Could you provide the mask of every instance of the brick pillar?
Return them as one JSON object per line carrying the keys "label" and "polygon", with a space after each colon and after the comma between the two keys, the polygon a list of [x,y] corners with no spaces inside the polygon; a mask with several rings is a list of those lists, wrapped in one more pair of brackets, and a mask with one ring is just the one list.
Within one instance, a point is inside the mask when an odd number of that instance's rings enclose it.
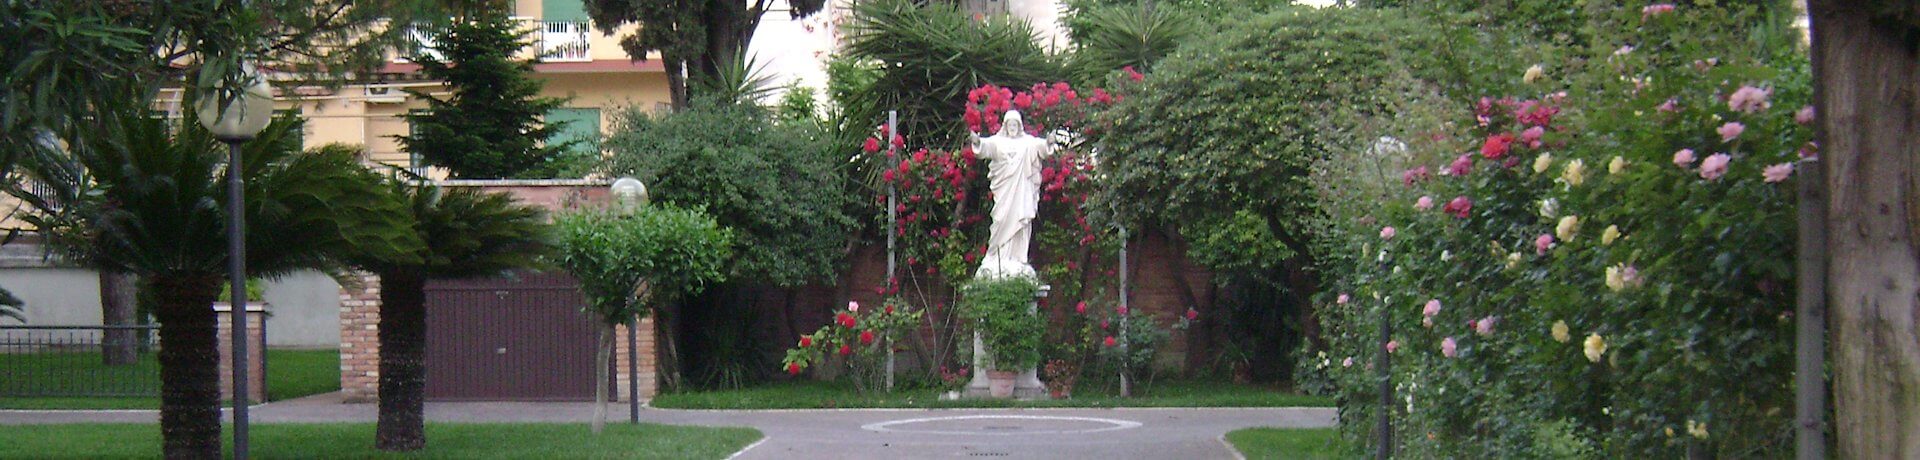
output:
{"label": "brick pillar", "polygon": [[[648,317],[641,320],[638,325],[640,334],[637,338],[639,353],[637,361],[639,368],[638,376],[640,380],[639,394],[642,400],[647,400],[657,394],[657,357],[655,343],[655,330],[652,317]],[[625,401],[629,377],[628,354],[632,351],[628,348],[627,333],[627,326],[616,326],[615,366],[617,387],[613,399]]]}
{"label": "brick pillar", "polygon": [[358,273],[342,286],[340,313],[341,341],[340,347],[341,377],[341,389],[347,402],[373,402],[377,399],[379,354],[377,333],[380,303],[380,282],[378,276],[368,273]]}
{"label": "brick pillar", "polygon": [[[248,373],[247,371],[248,397],[250,402],[257,403],[265,401],[264,374],[264,303],[250,303],[247,307]],[[232,336],[230,324],[231,307],[225,302],[213,305],[218,318],[217,326],[217,345],[219,356],[220,393],[222,399],[230,400],[232,396]]]}

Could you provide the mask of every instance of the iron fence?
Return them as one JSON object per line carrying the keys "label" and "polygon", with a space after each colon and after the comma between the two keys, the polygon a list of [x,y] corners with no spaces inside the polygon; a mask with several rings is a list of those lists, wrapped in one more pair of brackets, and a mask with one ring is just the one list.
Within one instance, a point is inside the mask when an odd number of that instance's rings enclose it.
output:
{"label": "iron fence", "polygon": [[158,366],[154,352],[157,326],[60,326],[18,325],[0,327],[0,397],[127,397],[158,396],[160,388]]}

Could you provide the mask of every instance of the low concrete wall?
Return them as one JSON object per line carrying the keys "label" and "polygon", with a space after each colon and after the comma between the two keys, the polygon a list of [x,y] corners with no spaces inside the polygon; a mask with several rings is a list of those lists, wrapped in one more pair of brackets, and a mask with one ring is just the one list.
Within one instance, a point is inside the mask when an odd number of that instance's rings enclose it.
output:
{"label": "low concrete wall", "polygon": [[[98,274],[93,270],[42,260],[36,247],[16,244],[0,252],[0,285],[26,302],[23,312],[29,325],[100,325],[102,317]],[[263,287],[263,300],[269,304],[267,339],[270,347],[328,349],[338,347],[340,341],[339,314],[339,285],[326,275],[316,271],[306,271],[268,282]],[[15,319],[0,319],[0,324],[16,324]]]}

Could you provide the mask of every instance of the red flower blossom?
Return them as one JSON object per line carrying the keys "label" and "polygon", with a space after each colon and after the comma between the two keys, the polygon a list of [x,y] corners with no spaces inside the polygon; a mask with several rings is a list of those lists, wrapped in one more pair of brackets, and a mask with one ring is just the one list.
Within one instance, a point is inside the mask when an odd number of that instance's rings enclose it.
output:
{"label": "red flower blossom", "polygon": [[1126,66],[1121,69],[1127,76],[1130,79],[1135,82],[1143,81],[1145,77],[1142,73],[1136,70],[1131,66]]}
{"label": "red flower blossom", "polygon": [[1497,160],[1503,157],[1509,152],[1511,144],[1514,140],[1514,136],[1510,133],[1501,133],[1501,134],[1490,136],[1484,141],[1481,151],[1483,157],[1492,160]]}
{"label": "red flower blossom", "polygon": [[1466,196],[1458,196],[1447,203],[1443,208],[1443,212],[1452,214],[1458,218],[1467,218],[1472,207],[1471,201]]}
{"label": "red flower blossom", "polygon": [[1470,154],[1463,154],[1455,159],[1448,167],[1448,173],[1453,176],[1458,177],[1463,177],[1471,173],[1472,161]]}
{"label": "red flower blossom", "polygon": [[839,354],[843,356],[851,355],[853,352],[853,348],[849,345],[842,345],[838,351]]}
{"label": "red flower blossom", "polygon": [[1026,93],[1021,93],[1013,98],[1013,105],[1021,110],[1025,110],[1031,107],[1033,101],[1032,96]]}
{"label": "red flower blossom", "polygon": [[863,147],[863,151],[867,153],[874,153],[880,151],[880,145],[878,139],[870,137],[865,140]]}
{"label": "red flower blossom", "polygon": [[1185,314],[1186,318],[1190,321],[1198,319],[1199,313],[1194,309],[1188,309]]}
{"label": "red flower blossom", "polygon": [[1129,308],[1125,306],[1118,306],[1115,311],[1120,315],[1124,316],[1129,314]]}
{"label": "red flower blossom", "polygon": [[863,345],[868,345],[873,343],[875,339],[875,334],[871,330],[867,330],[861,332],[859,336],[860,343]]}
{"label": "red flower blossom", "polygon": [[840,313],[837,317],[837,321],[842,327],[853,328],[857,325],[858,321],[853,315],[846,313]]}
{"label": "red flower blossom", "polygon": [[1111,336],[1106,336],[1103,341],[1103,345],[1110,348],[1116,346],[1116,339]]}
{"label": "red flower blossom", "polygon": [[806,348],[810,347],[813,343],[813,339],[809,336],[802,336],[799,341],[799,347]]}
{"label": "red flower blossom", "polygon": [[1080,314],[1082,315],[1086,314],[1087,308],[1087,304],[1083,301],[1077,303],[1075,309],[1076,314]]}
{"label": "red flower blossom", "polygon": [[797,363],[790,363],[787,367],[787,372],[791,375],[800,375],[802,367]]}

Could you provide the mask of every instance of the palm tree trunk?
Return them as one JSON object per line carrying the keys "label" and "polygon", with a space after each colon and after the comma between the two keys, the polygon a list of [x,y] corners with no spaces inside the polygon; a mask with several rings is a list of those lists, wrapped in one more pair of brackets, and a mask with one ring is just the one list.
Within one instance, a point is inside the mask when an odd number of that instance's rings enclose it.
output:
{"label": "palm tree trunk", "polygon": [[410,451],[422,449],[425,443],[424,428],[425,340],[424,277],[416,273],[380,273],[381,303],[378,330],[379,353],[378,416],[376,431],[376,448],[388,451]]}
{"label": "palm tree trunk", "polygon": [[[136,319],[136,283],[132,274],[123,271],[103,269],[98,273],[102,310],[103,324],[109,326],[133,326]],[[132,365],[137,360],[136,337],[134,330],[119,329],[121,330],[107,330],[103,332],[102,353],[103,364],[110,366]]]}
{"label": "palm tree trunk", "polygon": [[152,278],[159,304],[156,312],[160,325],[161,350],[157,356],[160,364],[162,402],[160,411],[164,457],[170,459],[217,459],[221,453],[220,399],[216,326],[217,317],[211,307],[218,296],[220,277],[216,274],[190,275],[159,275]]}

